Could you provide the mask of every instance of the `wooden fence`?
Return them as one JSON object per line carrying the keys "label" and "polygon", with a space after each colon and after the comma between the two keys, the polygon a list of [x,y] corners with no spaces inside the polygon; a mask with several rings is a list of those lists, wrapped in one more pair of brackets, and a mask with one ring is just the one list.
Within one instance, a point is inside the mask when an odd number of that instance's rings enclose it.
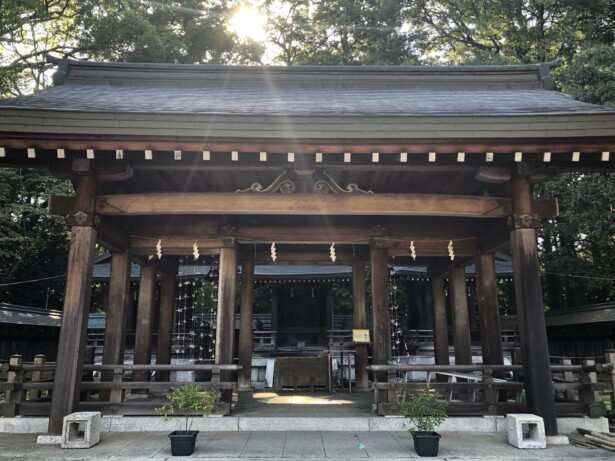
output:
{"label": "wooden fence", "polygon": [[[416,392],[428,385],[439,392],[442,397],[449,401],[447,413],[452,416],[489,415],[504,415],[508,413],[527,413],[524,395],[524,384],[522,380],[522,365],[415,365],[395,364],[393,365],[375,365],[366,367],[374,374],[373,386],[378,415],[390,415],[399,414],[398,392],[403,389],[409,392]],[[596,372],[612,371],[613,364],[590,364],[586,365],[555,365],[550,368],[554,379],[553,384],[556,413],[558,416],[587,415],[591,417],[606,416],[606,407],[597,393],[605,388],[604,383],[597,383]],[[408,379],[409,373],[425,373],[428,378],[414,381]]]}
{"label": "wooden fence", "polygon": [[[229,394],[236,386],[236,372],[242,368],[237,365],[188,364],[174,365],[137,365],[117,364],[99,365],[85,364],[83,368],[83,379],[81,385],[81,397],[78,411],[100,411],[104,414],[137,415],[155,415],[154,409],[166,403],[165,396],[168,388],[180,386],[187,383],[168,380],[169,372],[194,372],[205,380],[194,382],[203,389],[214,387],[220,390],[223,396],[214,414],[230,415],[231,401]],[[38,363],[21,363],[21,356],[13,356],[9,363],[0,364],[0,370],[6,377],[6,382],[0,382],[0,390],[5,391],[5,402],[0,404],[0,416],[48,416],[51,408],[51,397],[56,363],[44,363],[44,356],[37,356]],[[94,373],[99,373],[107,380],[96,382],[92,379]],[[164,381],[147,380],[151,377],[155,379],[160,376]]]}

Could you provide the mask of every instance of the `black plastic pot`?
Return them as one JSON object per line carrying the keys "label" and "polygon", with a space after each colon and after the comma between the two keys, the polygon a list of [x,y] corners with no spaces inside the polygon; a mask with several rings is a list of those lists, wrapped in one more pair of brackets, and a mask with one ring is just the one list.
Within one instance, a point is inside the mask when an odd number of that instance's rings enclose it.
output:
{"label": "black plastic pot", "polygon": [[195,446],[197,435],[200,431],[173,431],[169,436],[171,443],[171,451],[173,456],[189,456],[193,453]]}
{"label": "black plastic pot", "polygon": [[414,443],[414,447],[416,452],[419,456],[428,457],[434,457],[438,455],[439,441],[441,436],[435,432],[428,432],[416,431],[412,433]]}

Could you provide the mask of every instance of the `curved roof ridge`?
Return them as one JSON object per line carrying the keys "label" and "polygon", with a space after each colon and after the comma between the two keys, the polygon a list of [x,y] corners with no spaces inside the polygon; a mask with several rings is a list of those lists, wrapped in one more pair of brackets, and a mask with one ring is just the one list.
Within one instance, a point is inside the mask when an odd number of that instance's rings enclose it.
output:
{"label": "curved roof ridge", "polygon": [[313,66],[267,66],[139,63],[82,61],[48,57],[48,61],[58,65],[58,69],[54,76],[54,84],[84,84],[89,85],[211,87],[262,88],[298,88],[409,89],[445,88],[544,89],[552,80],[548,74],[550,68],[558,65],[557,61],[539,64],[456,66]]}

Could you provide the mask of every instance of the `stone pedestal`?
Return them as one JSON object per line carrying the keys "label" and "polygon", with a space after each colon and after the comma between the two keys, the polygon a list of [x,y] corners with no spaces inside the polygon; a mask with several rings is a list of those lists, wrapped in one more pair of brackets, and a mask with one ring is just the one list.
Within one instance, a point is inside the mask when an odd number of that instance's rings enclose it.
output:
{"label": "stone pedestal", "polygon": [[89,448],[98,443],[100,439],[101,421],[101,412],[77,412],[64,416],[63,425],[61,448]]}
{"label": "stone pedestal", "polygon": [[508,440],[510,444],[518,448],[529,448],[533,449],[540,448],[546,448],[546,439],[543,418],[532,414],[507,414],[508,434]]}

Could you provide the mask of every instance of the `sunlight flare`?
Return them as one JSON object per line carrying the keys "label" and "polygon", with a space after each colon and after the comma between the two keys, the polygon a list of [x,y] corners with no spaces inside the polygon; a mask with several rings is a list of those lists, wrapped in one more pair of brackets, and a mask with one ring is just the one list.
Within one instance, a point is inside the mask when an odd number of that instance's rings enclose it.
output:
{"label": "sunlight flare", "polygon": [[250,40],[258,42],[264,42],[267,36],[265,28],[266,18],[253,8],[243,6],[232,16],[229,22],[229,30],[237,35],[241,40]]}

